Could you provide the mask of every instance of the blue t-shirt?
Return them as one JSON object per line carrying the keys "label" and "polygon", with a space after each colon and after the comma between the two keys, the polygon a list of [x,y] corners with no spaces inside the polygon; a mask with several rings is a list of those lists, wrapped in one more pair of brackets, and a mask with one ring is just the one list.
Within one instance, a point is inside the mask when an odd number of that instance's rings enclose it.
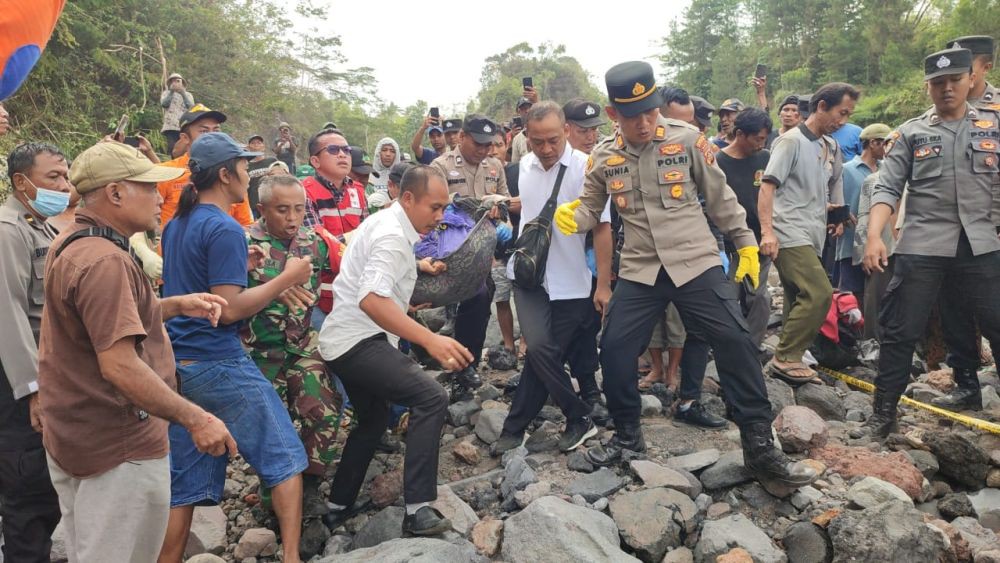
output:
{"label": "blue t-shirt", "polygon": [[[214,205],[200,204],[186,216],[170,220],[162,236],[164,297],[209,292],[212,286],[227,285],[247,287],[248,245],[244,231],[237,221]],[[245,355],[239,336],[240,322],[212,327],[207,319],[179,316],[165,321],[176,359],[209,361],[235,358]]]}
{"label": "blue t-shirt", "polygon": [[422,147],[422,152],[421,156],[417,159],[420,164],[429,165],[440,155],[433,148],[427,147]]}
{"label": "blue t-shirt", "polygon": [[857,125],[851,123],[847,123],[830,135],[837,142],[841,149],[843,161],[848,162],[863,151],[862,143],[860,136],[862,128]]}

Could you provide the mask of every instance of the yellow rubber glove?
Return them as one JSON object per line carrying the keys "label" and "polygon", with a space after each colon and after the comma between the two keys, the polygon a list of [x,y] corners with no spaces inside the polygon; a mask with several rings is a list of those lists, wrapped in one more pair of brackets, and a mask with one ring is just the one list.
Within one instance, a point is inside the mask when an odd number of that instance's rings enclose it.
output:
{"label": "yellow rubber glove", "polygon": [[145,273],[150,280],[155,282],[162,277],[163,260],[157,253],[148,246],[145,233],[139,232],[130,237],[130,246],[142,263],[142,267]]}
{"label": "yellow rubber glove", "polygon": [[554,214],[554,220],[556,225],[560,232],[567,236],[577,233],[578,227],[574,217],[575,211],[582,203],[577,199],[573,201],[558,206]]}
{"label": "yellow rubber glove", "polygon": [[757,246],[749,246],[738,249],[739,260],[739,264],[736,270],[734,279],[738,284],[746,276],[750,276],[751,282],[755,291],[759,286],[760,267],[759,254],[759,250]]}

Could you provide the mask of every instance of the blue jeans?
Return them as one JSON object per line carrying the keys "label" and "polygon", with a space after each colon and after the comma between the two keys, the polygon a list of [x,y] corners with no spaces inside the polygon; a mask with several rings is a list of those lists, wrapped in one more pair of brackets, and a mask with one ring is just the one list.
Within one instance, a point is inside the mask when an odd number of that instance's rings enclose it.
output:
{"label": "blue jeans", "polygon": [[[248,356],[223,360],[177,364],[177,377],[182,395],[222,420],[236,441],[238,450],[256,472],[265,486],[273,487],[301,473],[309,465],[305,449],[292,423],[286,408],[270,383]],[[187,429],[172,422],[169,429],[171,470],[171,507],[194,505],[214,505],[221,501],[225,482],[228,454],[216,457],[197,450]]]}

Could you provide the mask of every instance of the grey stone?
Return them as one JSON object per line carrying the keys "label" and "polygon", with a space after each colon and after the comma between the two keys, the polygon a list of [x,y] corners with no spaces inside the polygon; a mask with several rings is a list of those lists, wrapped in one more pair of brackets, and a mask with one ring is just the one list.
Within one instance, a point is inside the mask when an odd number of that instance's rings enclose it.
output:
{"label": "grey stone", "polygon": [[789,563],[829,563],[833,556],[833,549],[829,538],[823,529],[809,522],[799,522],[791,525],[785,534],[782,543],[785,548]]}
{"label": "grey stone", "polygon": [[497,441],[500,435],[504,421],[507,415],[507,411],[498,409],[488,409],[480,412],[475,428],[475,433],[479,439],[488,444],[492,444]]}
{"label": "grey stone", "polygon": [[721,453],[716,449],[712,448],[689,454],[670,458],[664,461],[665,465],[671,468],[678,469],[690,472],[694,472],[709,466],[715,463],[719,460]]}
{"label": "grey stone", "polygon": [[563,563],[596,562],[630,563],[640,561],[621,550],[618,530],[613,520],[603,513],[571,504],[557,497],[549,496],[536,500],[524,510],[505,520],[502,559],[508,563]]}
{"label": "grey stone", "polygon": [[514,493],[525,488],[529,484],[534,483],[538,481],[535,471],[530,466],[525,459],[520,456],[511,460],[506,466],[502,483],[500,488],[502,497],[505,499],[512,497]]}
{"label": "grey stone", "polygon": [[402,537],[402,525],[405,514],[405,508],[396,506],[389,506],[376,513],[364,524],[354,537],[355,550],[374,546]]}
{"label": "grey stone", "polygon": [[631,547],[641,560],[658,562],[662,559],[668,548],[681,546],[688,535],[694,532],[697,526],[698,509],[693,501],[685,494],[672,489],[662,488],[653,488],[638,491],[624,492],[616,496],[610,505],[610,511],[621,536],[625,543]]}
{"label": "grey stone", "polygon": [[[225,560],[220,557],[219,556],[207,553],[202,553],[189,558],[185,560],[185,563],[226,563]],[[52,561],[58,561],[57,559],[53,558]]]}
{"label": "grey stone", "polygon": [[847,499],[862,508],[869,508],[891,500],[898,500],[907,504],[912,507],[914,501],[901,489],[895,485],[874,477],[869,476],[862,479],[850,487],[847,493]]}
{"label": "grey stone", "polygon": [[655,416],[660,414],[662,410],[662,403],[658,398],[652,395],[645,395],[641,395],[641,412],[642,416]]}
{"label": "grey stone", "polygon": [[252,528],[245,531],[240,538],[234,551],[234,557],[239,560],[252,557],[273,555],[276,551],[277,547],[277,543],[276,534],[271,530],[264,528]]}
{"label": "grey stone", "polygon": [[311,519],[303,522],[299,546],[301,556],[303,560],[307,560],[316,555],[322,554],[327,541],[330,537],[330,532],[321,520],[315,519]]}
{"label": "grey stone", "polygon": [[586,473],[591,473],[596,469],[586,458],[585,454],[580,451],[574,451],[567,456],[566,464],[568,469],[574,471]]}
{"label": "grey stone", "polygon": [[1000,489],[992,488],[988,488],[968,495],[979,517],[979,521],[983,526],[1000,534]]}
{"label": "grey stone", "polygon": [[612,470],[608,468],[602,468],[595,472],[587,475],[580,476],[571,481],[567,487],[566,492],[570,496],[578,494],[582,496],[589,502],[593,502],[602,497],[606,497],[612,495],[624,486],[623,480]]}
{"label": "grey stone", "polygon": [[432,504],[433,507],[442,513],[445,517],[449,519],[454,530],[465,537],[479,521],[479,518],[474,510],[454,492],[452,488],[446,485],[439,485],[437,488],[437,498]]}
{"label": "grey stone", "polygon": [[752,476],[749,471],[745,469],[744,464],[742,450],[733,450],[722,455],[716,463],[701,473],[700,478],[706,489],[713,490],[734,486],[752,480]]}
{"label": "grey stone", "polygon": [[688,547],[679,547],[668,552],[661,561],[660,563],[694,563],[694,554]]}
{"label": "grey stone", "polygon": [[231,499],[238,498],[242,492],[242,484],[236,480],[227,478],[224,484],[223,499]]}
{"label": "grey stone", "polygon": [[455,402],[448,406],[448,423],[457,427],[468,425],[472,416],[482,410],[480,404],[473,400]]}
{"label": "grey stone", "polygon": [[990,386],[984,386],[982,389],[982,400],[984,409],[991,410],[996,410],[1000,409],[1000,397],[994,387]]}
{"label": "grey stone", "polygon": [[497,388],[490,384],[484,384],[477,392],[479,400],[484,402],[488,400],[497,400],[502,396],[502,392]]}
{"label": "grey stone", "polygon": [[327,541],[322,556],[327,557],[348,552],[353,545],[353,540],[351,536],[343,535],[332,535]]}
{"label": "grey stone", "polygon": [[694,551],[696,563],[714,563],[717,557],[725,554],[737,547],[744,549],[751,555],[755,563],[787,563],[787,557],[764,532],[745,516],[741,514],[736,514],[706,522]]}
{"label": "grey stone", "polygon": [[823,498],[823,493],[811,486],[806,486],[801,488],[791,496],[790,502],[799,510],[805,510],[809,505],[818,501]]}
{"label": "grey stone", "polygon": [[470,542],[460,546],[444,540],[431,538],[401,538],[390,540],[372,547],[358,549],[342,555],[334,555],[321,559],[316,563],[468,563],[472,561],[482,561]]}
{"label": "grey stone", "polygon": [[523,446],[518,446],[518,447],[507,451],[502,454],[501,459],[501,464],[505,467],[515,458],[526,458],[529,454],[528,450]]}
{"label": "grey stone", "polygon": [[546,481],[530,484],[523,490],[515,493],[515,500],[518,506],[523,509],[539,498],[550,495],[551,491],[551,483]]}
{"label": "grey stone", "polygon": [[769,400],[771,404],[772,412],[779,413],[787,406],[795,405],[794,391],[790,385],[778,379],[770,377],[765,377],[765,384]]}
{"label": "grey stone", "polygon": [[939,470],[939,466],[937,458],[930,452],[922,450],[911,450],[906,452],[913,461],[914,464],[927,479],[931,479],[936,475]]}
{"label": "grey stone", "polygon": [[984,487],[990,463],[989,455],[981,448],[963,435],[952,431],[927,431],[923,437],[923,441],[937,458],[940,467],[939,472],[972,489],[979,489]]}
{"label": "grey stone", "polygon": [[947,522],[959,517],[971,517],[976,518],[977,514],[968,496],[962,493],[952,493],[943,497],[938,500],[937,507],[938,511]]}
{"label": "grey stone", "polygon": [[947,549],[947,538],[936,528],[924,523],[924,514],[900,500],[891,500],[860,511],[845,510],[832,520],[828,529],[834,551],[834,562],[881,561],[915,562],[938,561]]}
{"label": "grey stone", "polygon": [[219,506],[208,506],[204,507],[195,507],[189,536],[185,551],[185,556],[191,556],[202,553],[209,553],[217,555],[224,553],[228,545],[227,530],[227,517]]}
{"label": "grey stone", "polygon": [[795,391],[796,405],[809,407],[825,420],[846,421],[846,411],[843,401],[833,387],[810,383],[798,387]]}
{"label": "grey stone", "polygon": [[596,501],[592,504],[592,508],[597,511],[602,512],[608,508],[610,502],[607,497],[602,497]]}
{"label": "grey stone", "polygon": [[826,445],[828,438],[829,431],[827,423],[812,409],[804,406],[793,405],[784,408],[778,415],[774,421],[773,426],[780,440],[783,450],[790,453],[801,452]]}
{"label": "grey stone", "polygon": [[672,489],[678,490],[690,496],[695,489],[686,475],[678,471],[651,461],[645,460],[635,460],[630,462],[630,467],[633,473],[640,478],[646,488],[666,487]]}
{"label": "grey stone", "polygon": [[950,523],[961,535],[966,540],[974,557],[981,552],[1000,549],[1000,540],[996,534],[992,531],[983,527],[976,519],[969,517],[958,517]]}

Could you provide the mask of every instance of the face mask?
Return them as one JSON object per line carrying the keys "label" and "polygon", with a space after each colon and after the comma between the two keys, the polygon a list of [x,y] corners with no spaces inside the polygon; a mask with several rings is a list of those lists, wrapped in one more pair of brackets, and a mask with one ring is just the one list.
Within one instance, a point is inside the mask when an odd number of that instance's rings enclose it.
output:
{"label": "face mask", "polygon": [[52,217],[60,214],[68,208],[70,197],[70,193],[40,188],[35,185],[25,175],[25,179],[36,189],[36,195],[35,199],[31,201],[31,207],[41,215],[47,217]]}

